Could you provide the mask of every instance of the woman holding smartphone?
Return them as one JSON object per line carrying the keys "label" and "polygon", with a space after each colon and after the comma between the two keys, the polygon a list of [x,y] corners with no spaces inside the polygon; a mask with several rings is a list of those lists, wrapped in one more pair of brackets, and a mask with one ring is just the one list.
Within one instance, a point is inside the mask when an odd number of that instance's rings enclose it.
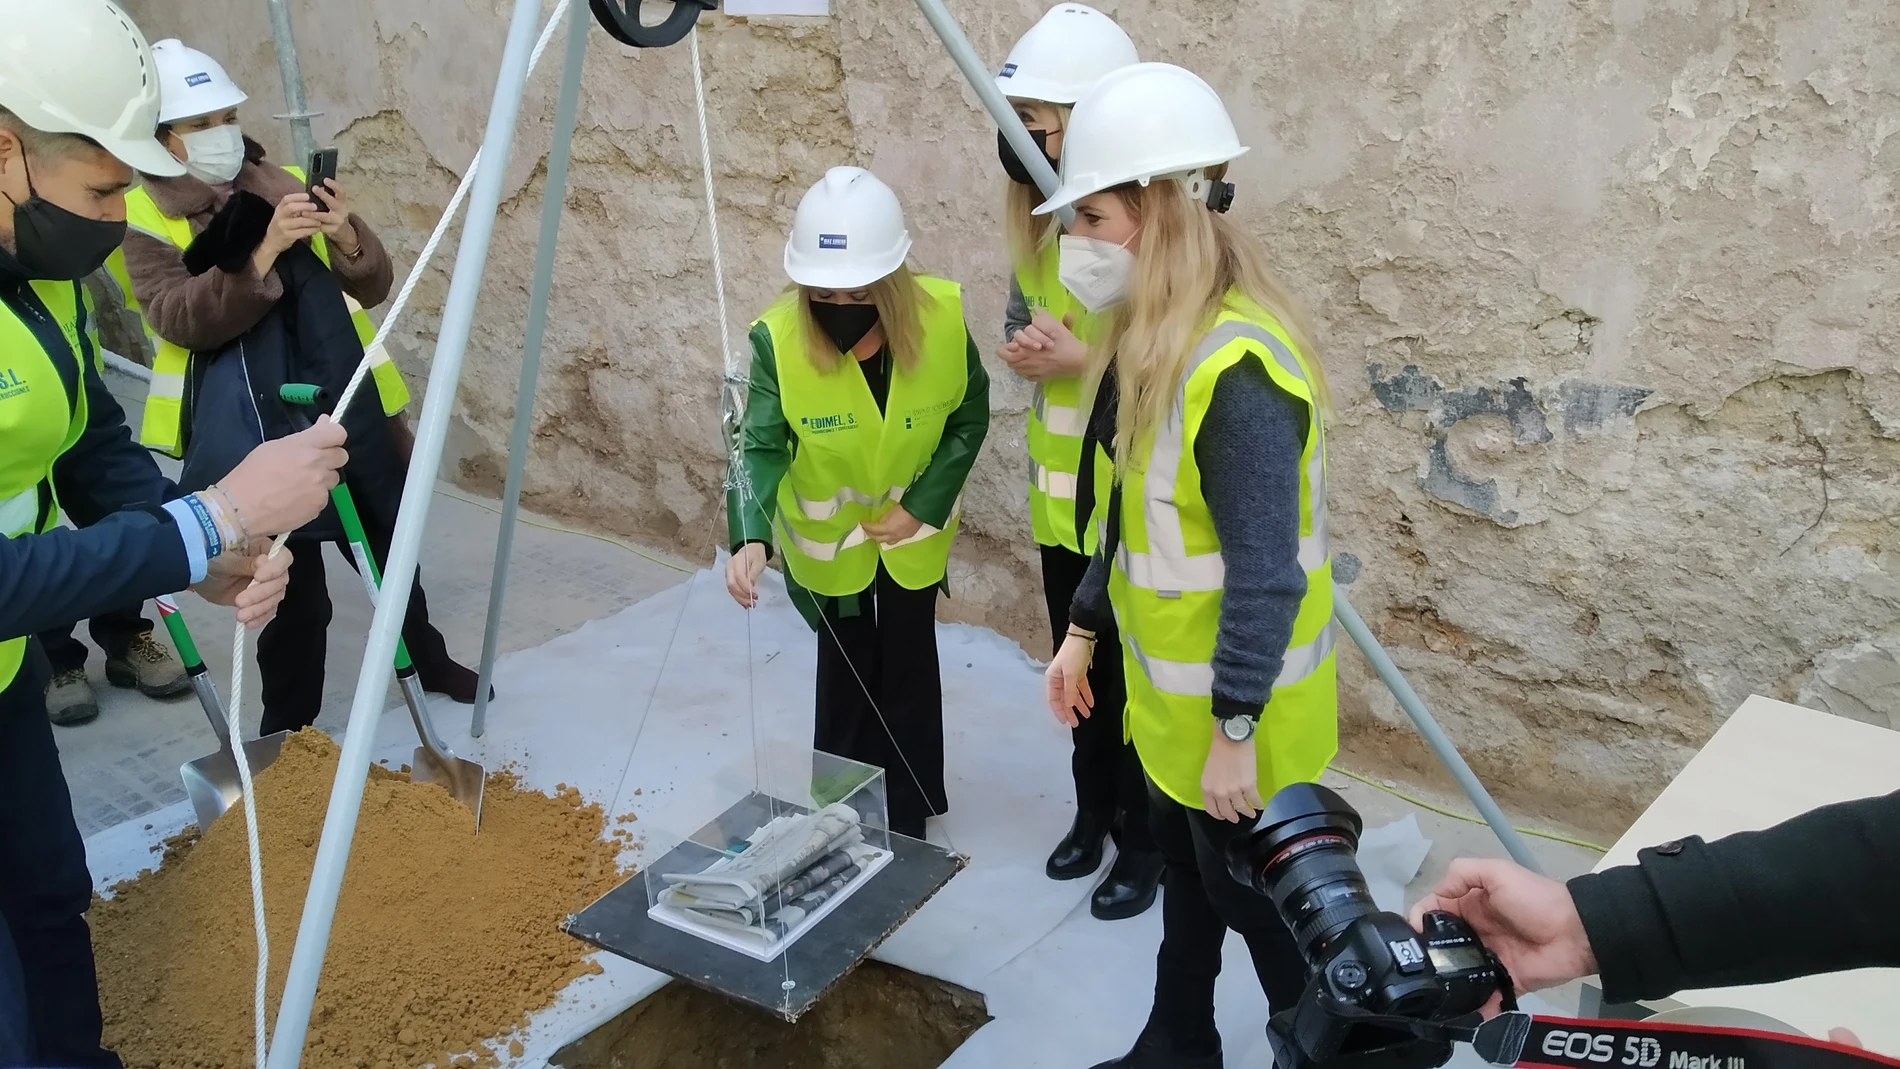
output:
{"label": "woman holding smartphone", "polygon": [[896,195],[868,170],[837,166],[807,192],[797,210],[783,262],[792,286],[753,323],[749,394],[728,501],[731,556],[726,573],[728,591],[742,607],[757,606],[757,582],[773,550],[782,554],[791,598],[818,634],[814,748],[885,769],[891,831],[922,840],[928,817],[945,813],[942,697],[934,612],[960,518],[961,491],[989,427],[988,378],[964,322],[959,286],[907,267],[911,242]]}
{"label": "woman holding smartphone", "polygon": [[[1152,826],[1168,867],[1153,1009],[1132,1050],[1097,1069],[1214,1069],[1223,1063],[1212,998],[1227,928],[1243,934],[1271,1009],[1290,1007],[1306,984],[1303,956],[1272,903],[1231,879],[1222,855],[1279,786],[1317,778],[1335,751],[1337,735],[1330,564],[1325,521],[1325,381],[1298,308],[1269,271],[1261,244],[1223,218],[1235,188],[1224,181],[1228,163],[1245,153],[1219,96],[1192,72],[1164,64],[1141,64],[1107,75],[1074,109],[1064,146],[1065,184],[1038,212],[1073,206],[1076,222],[1060,240],[1060,277],[1077,299],[1106,311],[1105,329],[1090,354],[1091,434],[1113,453],[1114,488],[1105,535],[1075,596],[1067,637],[1047,673],[1051,710],[1066,725],[1089,713],[1088,667],[1092,656],[1121,656],[1128,681],[1127,722],[1149,784]],[[1097,636],[1113,621],[1120,624],[1120,650],[1096,650]]]}
{"label": "woman holding smartphone", "polygon": [[[239,107],[248,97],[213,58],[174,39],[152,45],[161,102],[158,139],[188,171],[177,177],[148,176],[127,195],[128,232],[119,257],[109,262],[155,345],[153,378],[139,433],[141,445],[184,459],[183,481],[205,487],[260,439],[290,433],[315,414],[276,400],[280,385],[306,382],[340,395],[376,330],[364,309],[382,303],[393,285],[393,265],[385,248],[333,177],[313,186],[302,170],[273,165],[239,125]],[[322,544],[330,541],[353,566],[357,565],[333,508],[294,534],[290,586],[276,617],[257,638],[263,735],[309,726],[321,712],[331,617]],[[392,433],[410,396],[398,370],[381,349],[372,352],[373,389],[338,418],[350,431],[350,462],[344,473],[377,560],[386,561],[406,470],[405,439]],[[425,688],[466,704],[476,697],[477,673],[451,659],[444,636],[431,624],[420,580],[412,588],[402,634]]]}

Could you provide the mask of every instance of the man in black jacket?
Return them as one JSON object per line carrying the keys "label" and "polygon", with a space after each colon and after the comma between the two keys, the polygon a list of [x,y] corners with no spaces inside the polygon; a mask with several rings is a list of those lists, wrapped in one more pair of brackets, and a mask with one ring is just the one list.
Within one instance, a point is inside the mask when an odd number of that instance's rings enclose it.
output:
{"label": "man in black jacket", "polygon": [[1694,836],[1645,849],[1637,862],[1558,883],[1504,860],[1460,859],[1411,915],[1415,926],[1429,909],[1461,915],[1507,967],[1519,991],[1542,990],[1595,972],[1608,1002],[1664,998],[1680,990],[1750,985],[1860,968],[1900,966],[1900,792],[1822,807],[1764,830],[1734,834],[1711,843]]}

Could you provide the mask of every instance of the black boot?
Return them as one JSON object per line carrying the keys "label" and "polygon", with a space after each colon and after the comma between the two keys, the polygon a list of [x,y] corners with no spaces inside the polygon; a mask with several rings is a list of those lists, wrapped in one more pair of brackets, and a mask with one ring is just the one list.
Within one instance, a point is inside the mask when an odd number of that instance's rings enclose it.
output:
{"label": "black boot", "polygon": [[[445,694],[453,701],[462,704],[473,704],[476,698],[479,679],[476,671],[460,664],[448,656],[446,648],[432,649],[424,647],[427,652],[414,661],[421,683],[426,691]],[[492,684],[489,689],[489,700],[494,701],[495,693]]]}
{"label": "black boot", "polygon": [[1212,1053],[1192,1054],[1182,1053],[1162,1037],[1158,1029],[1146,1027],[1132,1049],[1122,1057],[1097,1064],[1093,1069],[1223,1069],[1223,1057],[1217,1043]]}
{"label": "black boot", "polygon": [[1142,914],[1154,904],[1165,862],[1159,853],[1124,852],[1118,854],[1106,877],[1091,895],[1091,912],[1097,919],[1108,920],[1128,919]]}
{"label": "black boot", "polygon": [[1103,855],[1103,845],[1108,829],[1107,823],[1090,814],[1078,812],[1070,831],[1059,843],[1047,861],[1046,873],[1052,880],[1072,880],[1092,876],[1099,868]]}

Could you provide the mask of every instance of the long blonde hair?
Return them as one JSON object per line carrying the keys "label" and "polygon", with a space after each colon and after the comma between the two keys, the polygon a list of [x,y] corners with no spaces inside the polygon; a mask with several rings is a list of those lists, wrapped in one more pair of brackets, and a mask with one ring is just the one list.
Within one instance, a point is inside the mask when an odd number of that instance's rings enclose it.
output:
{"label": "long blonde hair", "polygon": [[[896,365],[906,371],[913,370],[921,355],[923,310],[935,300],[922,286],[908,265],[900,265],[895,272],[864,287],[842,287],[832,289],[867,289],[878,312],[878,322]],[[811,311],[811,288],[794,284],[786,291],[797,296],[806,335],[807,349],[819,371],[827,375],[846,365],[843,353],[818,324]]]}
{"label": "long blonde hair", "polygon": [[[1004,213],[1005,236],[1012,267],[1033,264],[1047,246],[1057,239],[1058,221],[1054,214],[1038,216],[1031,213],[1045,198],[1034,184],[1027,185],[1005,178],[1006,186]],[[1066,130],[1071,110],[1070,105],[1052,105],[1057,115],[1056,126],[1049,134],[1058,134]]]}
{"label": "long blonde hair", "polygon": [[[1304,312],[1271,271],[1261,244],[1226,218],[1189,196],[1181,181],[1162,180],[1114,189],[1140,226],[1141,239],[1127,298],[1111,311],[1107,333],[1091,351],[1087,374],[1090,397],[1096,392],[1111,360],[1115,366],[1119,395],[1115,449],[1118,469],[1135,460],[1134,445],[1157,430],[1168,416],[1196,341],[1220,310],[1229,291],[1237,290],[1276,318],[1295,342],[1313,377],[1311,386],[1323,412],[1331,409],[1331,400]],[[1222,167],[1208,171],[1217,178]]]}

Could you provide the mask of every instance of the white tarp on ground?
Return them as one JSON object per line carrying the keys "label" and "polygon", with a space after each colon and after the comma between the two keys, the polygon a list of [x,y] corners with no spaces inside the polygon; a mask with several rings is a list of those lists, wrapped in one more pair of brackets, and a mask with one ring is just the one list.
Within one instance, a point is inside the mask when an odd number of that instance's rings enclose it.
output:
{"label": "white tarp on ground", "polygon": [[[1040,671],[1015,644],[988,630],[940,624],[950,814],[931,838],[972,858],[967,868],[878,952],[879,959],[984,992],[996,1020],[975,1034],[947,1066],[1076,1069],[1123,1052],[1148,1012],[1160,909],[1132,921],[1102,923],[1089,916],[1085,901],[1093,881],[1049,882],[1042,863],[1073,815],[1068,740],[1043,707]],[[815,638],[790,604],[777,573],[767,572],[761,607],[748,616],[725,594],[722,570],[710,570],[623,612],[501,661],[485,738],[468,738],[466,707],[437,704],[438,725],[456,751],[493,769],[510,762],[537,789],[573,784],[590,799],[642,818],[632,826],[655,856],[751,789],[758,756],[810,750]],[[604,974],[581,979],[531,1022],[517,1066],[541,1066],[560,1047],[610,1019],[662,985],[664,976],[603,953]],[[1216,1002],[1230,1067],[1266,1067],[1265,1007],[1240,940],[1231,936]],[[86,844],[96,881],[103,888],[153,864],[152,845],[190,822],[189,805],[181,804],[93,836]],[[1415,825],[1369,833],[1365,860],[1381,902],[1401,894],[1428,846]],[[398,707],[380,720],[375,753],[393,763],[405,763],[416,742],[407,717]]]}

